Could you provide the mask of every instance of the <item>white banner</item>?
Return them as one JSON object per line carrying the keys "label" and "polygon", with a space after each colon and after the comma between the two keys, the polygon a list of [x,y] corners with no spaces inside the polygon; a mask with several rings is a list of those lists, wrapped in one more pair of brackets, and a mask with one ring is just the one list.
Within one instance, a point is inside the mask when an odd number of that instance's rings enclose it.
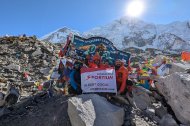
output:
{"label": "white banner", "polygon": [[115,69],[113,68],[82,68],[81,71],[81,86],[83,93],[94,92],[104,92],[117,93],[116,78],[115,73]]}
{"label": "white banner", "polygon": [[163,75],[169,74],[169,69],[166,64],[162,64],[157,70],[157,74],[160,76],[165,76]]}

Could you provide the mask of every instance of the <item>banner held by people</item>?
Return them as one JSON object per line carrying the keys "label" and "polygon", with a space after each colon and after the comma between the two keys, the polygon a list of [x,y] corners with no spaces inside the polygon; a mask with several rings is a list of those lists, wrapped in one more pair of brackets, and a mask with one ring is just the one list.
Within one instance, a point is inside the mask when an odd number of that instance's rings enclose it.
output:
{"label": "banner held by people", "polygon": [[86,58],[90,56],[91,57],[95,55],[97,53],[101,56],[101,60],[104,61],[108,61],[110,65],[114,65],[114,61],[118,59],[123,59],[127,62],[125,62],[125,66],[127,66],[129,61],[130,56],[131,54],[117,49],[113,44],[112,42],[105,38],[101,37],[92,37],[87,39],[79,36],[73,35],[72,38],[64,48],[64,52],[68,52],[66,53],[65,53],[67,57],[70,57],[81,61],[85,61]]}
{"label": "banner held by people", "polygon": [[82,68],[81,71],[81,86],[83,93],[96,92],[102,92],[117,93],[116,80],[115,72],[114,68],[110,67],[112,68],[95,68],[97,69],[91,68]]}

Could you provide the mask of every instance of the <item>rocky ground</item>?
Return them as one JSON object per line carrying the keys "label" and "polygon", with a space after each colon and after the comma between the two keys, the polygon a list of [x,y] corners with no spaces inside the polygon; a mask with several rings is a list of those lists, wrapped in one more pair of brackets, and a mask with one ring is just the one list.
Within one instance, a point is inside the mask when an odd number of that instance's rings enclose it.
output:
{"label": "rocky ground", "polygon": [[[0,126],[11,126],[15,125],[22,126],[57,126],[61,125],[66,126],[70,126],[72,122],[69,120],[75,117],[74,116],[69,118],[67,110],[68,110],[68,100],[72,96],[66,96],[60,93],[53,89],[53,95],[51,98],[47,91],[38,91],[35,85],[37,82],[41,83],[47,81],[52,71],[52,69],[56,64],[57,57],[56,56],[56,52],[60,47],[60,45],[53,45],[49,43],[45,43],[40,41],[33,37],[19,36],[21,37],[6,37],[0,38],[0,107]],[[170,87],[165,88],[164,92],[159,91],[155,90],[148,91],[138,87],[136,87],[133,92],[133,98],[126,96],[118,96],[107,100],[110,102],[105,104],[112,104],[124,110],[123,126],[155,126],[159,125],[164,126],[176,126],[180,124],[178,120],[175,115],[175,104],[172,108],[168,105],[174,103],[171,101],[167,104],[167,100],[171,98],[169,91]],[[3,98],[6,94],[8,90],[8,85],[11,85],[18,91],[19,97],[17,104],[9,105],[3,102]],[[189,80],[183,78],[184,88],[184,94],[186,98],[183,102],[188,101],[189,97],[188,88]],[[185,72],[186,70],[178,66],[174,65],[171,71],[178,72]],[[180,119],[188,124],[188,119],[177,113],[177,115],[180,115]],[[181,106],[185,109],[188,109],[188,106]],[[164,86],[163,83],[158,85]],[[164,81],[169,85],[167,81]],[[97,117],[100,115],[96,115]]]}
{"label": "rocky ground", "polygon": [[8,83],[15,86],[15,87],[19,88],[21,96],[25,97],[25,95],[29,96],[28,94],[32,95],[34,90],[30,89],[33,88],[34,82],[41,82],[45,81],[50,73],[50,71],[53,67],[54,63],[55,65],[56,58],[55,54],[56,46],[53,45],[48,43],[44,43],[40,41],[39,41],[34,37],[27,37],[23,36],[17,37],[12,36],[14,37],[6,37],[0,38],[0,88],[1,92],[6,92],[7,90],[7,85]]}
{"label": "rocky ground", "polygon": [[[45,43],[38,40],[34,37],[18,36],[12,36],[10,37],[6,37],[0,38],[0,99],[0,125],[5,126],[14,125],[16,124],[20,126],[25,125],[63,125],[61,124],[69,125],[69,123],[66,110],[67,106],[66,102],[61,102],[68,99],[66,97],[56,96],[52,98],[48,98],[47,92],[44,93],[47,95],[38,94],[39,92],[35,83],[38,82],[39,84],[48,80],[48,76],[51,74],[51,70],[56,63],[56,50],[59,49],[59,46],[56,46],[49,43]],[[9,86],[13,87],[16,92],[19,96],[18,103],[10,106],[8,102],[3,100],[3,97],[7,97],[9,93]],[[17,100],[17,96],[13,98]],[[8,100],[11,101],[11,99]]]}
{"label": "rocky ground", "polygon": [[43,92],[35,96],[21,102],[9,108],[5,108],[4,112],[5,115],[0,118],[0,126],[16,126],[14,125],[21,126],[71,126],[67,112],[67,99],[69,99],[65,96],[59,95],[49,98],[47,94]]}

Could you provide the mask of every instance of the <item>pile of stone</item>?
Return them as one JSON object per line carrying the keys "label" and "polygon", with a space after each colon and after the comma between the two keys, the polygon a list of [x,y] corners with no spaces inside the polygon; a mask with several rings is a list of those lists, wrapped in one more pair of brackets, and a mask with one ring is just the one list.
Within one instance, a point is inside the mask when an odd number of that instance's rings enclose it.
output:
{"label": "pile of stone", "polygon": [[[52,125],[56,122],[57,125],[62,125],[66,121],[64,125],[81,126],[83,125],[94,126],[106,125],[111,126],[130,126],[134,125],[139,126],[158,126],[156,125],[165,126],[176,126],[180,124],[189,125],[190,123],[189,117],[190,95],[190,82],[189,78],[190,68],[189,64],[173,63],[171,68],[167,75],[157,79],[158,83],[155,85],[155,89],[149,90],[138,86],[134,86],[132,97],[128,96],[114,96],[109,99],[93,94],[85,94],[70,98],[67,102],[67,97],[54,97],[48,98],[49,94],[46,92],[40,92],[43,94],[32,96],[31,95],[37,94],[38,90],[35,85],[46,81],[52,83],[49,79],[57,60],[55,51],[60,47],[51,44],[42,42],[33,37],[28,37],[24,36],[16,37],[6,37],[0,38],[0,113],[0,121],[4,119],[4,124],[8,124],[9,120],[14,120],[10,117],[2,116],[8,113],[7,115],[13,115],[15,119],[13,125],[18,121],[33,118],[30,121],[32,122],[37,119],[40,113],[42,114],[38,120],[38,124],[44,118],[42,125],[48,124]],[[162,62],[163,58],[159,57],[155,63]],[[167,106],[171,106],[172,111],[171,113]],[[133,59],[140,61],[143,56],[138,59]],[[48,115],[48,119],[43,117]],[[11,112],[10,105],[13,109]],[[15,104],[19,99],[19,103]],[[61,107],[63,103],[65,107]],[[66,110],[68,110],[68,114],[67,116]],[[58,121],[57,117],[61,118]],[[45,123],[47,119],[49,122]],[[66,107],[68,102],[68,108]],[[28,125],[30,124],[27,120]]]}
{"label": "pile of stone", "polygon": [[49,43],[45,43],[38,40],[34,37],[27,37],[25,35],[17,37],[13,36],[9,37],[4,37],[0,38],[0,87],[0,91],[3,94],[1,99],[3,99],[3,96],[8,92],[9,92],[8,88],[8,84],[15,88],[15,90],[17,89],[21,97],[23,96],[24,97],[29,96],[34,93],[34,86],[35,82],[42,82],[46,80],[47,80],[48,76],[50,73],[56,60],[55,52],[56,48],[55,46]]}
{"label": "pile of stone", "polygon": [[159,92],[165,97],[166,101],[171,107],[175,114],[177,119],[184,125],[190,125],[190,85],[190,64],[186,63],[174,63],[173,62],[172,67],[170,70],[170,74],[167,76],[160,77],[158,80],[158,82],[156,85]]}
{"label": "pile of stone", "polygon": [[[135,86],[133,90],[133,96],[132,98],[128,96],[129,103],[132,105],[130,112],[125,111],[131,114],[130,118],[132,118],[134,123],[138,126],[145,125],[149,125],[154,126],[158,125],[163,126],[176,126],[178,125],[175,119],[175,115],[169,110],[167,104],[165,104],[165,100],[162,96],[157,93],[159,92],[153,90],[151,91],[147,90],[142,87],[138,86]],[[126,126],[130,126],[128,125],[126,124]]]}
{"label": "pile of stone", "polygon": [[134,97],[131,97],[125,98],[121,96],[113,96],[112,99],[108,100],[105,98],[95,94],[85,94],[78,96],[70,98],[68,102],[68,113],[72,126],[81,126],[85,125],[92,126],[97,126],[101,125],[108,126],[155,126],[159,125],[162,126],[176,126],[178,125],[171,115],[168,112],[166,107],[164,107],[160,100],[161,100],[158,95],[157,97],[158,99],[154,96],[148,93],[141,88],[136,87],[138,88],[134,90]]}

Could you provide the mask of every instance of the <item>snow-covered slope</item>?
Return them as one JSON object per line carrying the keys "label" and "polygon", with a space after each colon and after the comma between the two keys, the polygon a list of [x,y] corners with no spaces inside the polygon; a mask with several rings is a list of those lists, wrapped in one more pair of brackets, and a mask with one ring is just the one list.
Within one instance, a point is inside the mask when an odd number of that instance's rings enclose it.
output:
{"label": "snow-covered slope", "polygon": [[80,33],[78,31],[70,29],[66,27],[62,27],[64,28],[59,29],[44,36],[39,40],[42,40],[47,42],[58,43],[65,43],[66,41],[67,36],[71,33],[76,34],[74,35],[79,35],[80,37]]}
{"label": "snow-covered slope", "polygon": [[165,50],[190,50],[190,21],[178,22],[174,22],[169,24],[163,25],[158,25],[150,23],[147,23],[143,21],[135,19],[130,19],[125,17],[118,20],[116,20],[104,26],[98,27],[95,28],[83,33],[80,33],[70,29],[66,28],[60,29],[42,38],[42,40],[52,42],[64,42],[66,38],[66,36],[70,33],[77,34],[87,38],[93,36],[100,36],[105,37],[113,42],[116,47],[120,49],[124,49],[128,47],[135,47],[143,49],[150,48],[155,48]]}

